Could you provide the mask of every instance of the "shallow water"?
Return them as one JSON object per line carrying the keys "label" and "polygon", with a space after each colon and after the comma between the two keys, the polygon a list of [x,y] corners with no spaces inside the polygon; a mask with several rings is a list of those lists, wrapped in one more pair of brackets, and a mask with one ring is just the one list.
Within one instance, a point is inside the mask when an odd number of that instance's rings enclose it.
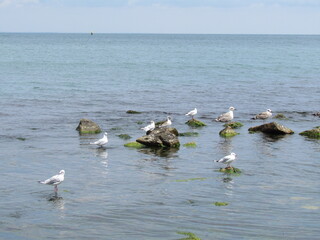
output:
{"label": "shallow water", "polygon": [[[320,36],[270,35],[146,35],[124,34],[15,34],[0,33],[0,141],[2,166],[0,170],[0,239],[180,239],[186,237],[177,232],[192,232],[202,239],[317,239],[320,233],[319,163],[320,141],[303,138],[297,133],[320,125],[319,118],[311,115],[319,109],[319,88]],[[122,144],[132,141],[144,134],[140,128],[148,124],[150,120],[163,121],[168,114],[173,117],[173,125],[181,132],[194,131],[200,134],[196,137],[179,137],[181,144],[194,141],[198,144],[196,148],[181,147],[177,150],[128,149]],[[265,122],[249,120],[255,114],[271,107],[275,115],[283,112],[289,119],[277,121],[294,130],[295,134],[278,138],[272,138],[263,134],[248,134],[248,128]],[[108,132],[109,143],[106,149],[98,149],[88,143],[101,137],[101,134],[80,136],[75,129],[81,117],[92,119]],[[228,140],[218,136],[223,124],[212,121],[220,114],[228,110],[229,106],[236,106],[235,119],[245,125],[237,131],[241,134]],[[244,172],[239,176],[229,176],[216,171],[222,166],[213,161],[235,151],[239,157],[233,165]],[[58,198],[53,198],[53,188],[36,183],[57,173],[63,168],[66,172],[65,181],[60,185]],[[195,107],[199,110],[196,118],[208,124],[200,129],[190,129],[185,123],[189,117],[183,115]],[[117,135],[125,133],[133,137],[129,140],[122,140]],[[142,111],[137,115],[125,114],[128,109]],[[213,204],[218,201],[230,204],[219,208]]]}

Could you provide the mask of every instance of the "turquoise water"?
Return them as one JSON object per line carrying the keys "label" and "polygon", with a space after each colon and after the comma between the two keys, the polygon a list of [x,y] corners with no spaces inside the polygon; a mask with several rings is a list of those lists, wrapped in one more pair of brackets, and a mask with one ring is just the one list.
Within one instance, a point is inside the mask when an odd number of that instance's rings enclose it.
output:
{"label": "turquoise water", "polygon": [[[157,35],[123,34],[48,34],[0,33],[0,145],[1,149],[0,188],[0,239],[180,239],[185,237],[177,232],[192,232],[202,239],[317,239],[320,233],[319,158],[320,140],[308,140],[297,133],[320,125],[320,118],[311,115],[319,110],[320,36],[286,35]],[[168,151],[126,148],[122,145],[145,134],[140,128],[152,121],[164,120],[168,114],[173,118],[173,125],[180,132],[194,131],[200,134],[196,137],[179,137],[181,144],[194,141],[198,147]],[[249,120],[253,115],[270,107],[275,114],[283,112],[289,119],[277,121],[294,130],[295,134],[276,139],[260,134],[248,134],[248,128],[264,122]],[[75,130],[81,118],[90,118],[108,132],[109,143],[106,149],[98,149],[88,143],[101,137],[101,134],[80,136]],[[215,117],[228,110],[229,106],[236,106],[235,119],[245,125],[237,131],[241,134],[228,140],[218,136],[223,124],[214,122]],[[234,165],[244,172],[239,176],[228,176],[216,171],[222,166],[213,161],[235,151],[239,157]],[[66,170],[65,182],[59,186],[59,199],[52,201],[53,188],[36,183],[57,173],[62,169]],[[196,117],[208,126],[200,129],[191,129],[184,123],[189,119],[184,114],[196,107],[199,111]],[[129,140],[122,140],[117,135],[126,133],[133,137]],[[138,115],[125,114],[130,109],[143,112]],[[229,206],[217,207],[213,202],[228,202]]]}

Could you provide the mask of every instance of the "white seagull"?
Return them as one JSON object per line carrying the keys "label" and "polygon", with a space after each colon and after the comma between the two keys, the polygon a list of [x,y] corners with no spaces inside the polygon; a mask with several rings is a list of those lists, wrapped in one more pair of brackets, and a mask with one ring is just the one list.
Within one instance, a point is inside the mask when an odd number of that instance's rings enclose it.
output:
{"label": "white seagull", "polygon": [[105,132],[103,138],[100,139],[92,143],[89,144],[93,145],[97,145],[101,147],[106,144],[108,143],[107,132]]}
{"label": "white seagull", "polygon": [[58,192],[58,188],[57,185],[61,184],[64,180],[65,170],[61,170],[58,175],[55,175],[48,179],[43,181],[38,181],[39,183],[49,185],[53,185],[54,187],[55,194],[56,193]]}
{"label": "white seagull", "polygon": [[190,111],[186,114],[184,115],[189,116],[191,116],[193,120],[195,114],[196,115],[197,114],[197,110],[195,107],[195,109]]}
{"label": "white seagull", "polygon": [[143,128],[140,128],[146,132],[151,131],[155,129],[155,122],[153,121],[151,121],[149,125],[148,125]]}
{"label": "white seagull", "polygon": [[264,112],[262,112],[254,116],[252,119],[266,119],[272,116],[272,110],[270,109],[268,109]]}
{"label": "white seagull", "polygon": [[227,164],[227,167],[230,167],[230,164],[235,160],[237,155],[236,154],[232,152],[231,154],[224,157],[219,160],[214,161],[217,162]]}
{"label": "white seagull", "polygon": [[220,122],[227,122],[232,120],[234,116],[233,113],[233,112],[235,109],[234,107],[230,107],[228,112],[220,115],[216,120],[215,118],[215,121]]}
{"label": "white seagull", "polygon": [[171,125],[172,123],[171,118],[172,117],[168,116],[166,121],[159,126],[162,127],[166,127]]}

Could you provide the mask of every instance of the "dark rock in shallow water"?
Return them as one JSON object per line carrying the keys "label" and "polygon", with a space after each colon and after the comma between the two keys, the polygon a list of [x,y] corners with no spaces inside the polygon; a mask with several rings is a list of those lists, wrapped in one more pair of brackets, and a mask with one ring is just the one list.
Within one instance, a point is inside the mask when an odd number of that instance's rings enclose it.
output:
{"label": "dark rock in shallow water", "polygon": [[137,111],[131,110],[129,110],[125,113],[130,114],[140,114],[142,113]]}
{"label": "dark rock in shallow water", "polygon": [[299,133],[299,135],[305,136],[311,138],[319,139],[320,137],[320,127],[317,127],[317,128],[309,130],[307,130],[303,132]]}
{"label": "dark rock in shallow water", "polygon": [[284,119],[282,120],[287,119],[289,119],[283,114],[280,113],[276,115],[272,118],[279,119]]}
{"label": "dark rock in shallow water", "polygon": [[251,132],[255,132],[260,131],[264,133],[273,134],[275,135],[280,134],[293,134],[294,132],[290,129],[276,122],[273,122],[265,124],[258,126],[249,128],[248,130]]}
{"label": "dark rock in shallow water", "polygon": [[186,124],[192,127],[201,127],[206,126],[206,124],[198,120],[194,119],[191,119],[187,121]]}
{"label": "dark rock in shallow water", "polygon": [[239,122],[230,122],[223,125],[225,127],[229,126],[234,129],[235,129],[239,128],[243,126],[243,124]]}
{"label": "dark rock in shallow water", "polygon": [[135,140],[139,143],[140,143],[149,147],[172,147],[176,148],[180,146],[180,143],[177,136],[178,136],[178,131],[174,128],[157,128],[152,131],[148,132],[148,135],[143,136]]}
{"label": "dark rock in shallow water", "polygon": [[77,128],[75,129],[78,130],[80,134],[93,134],[100,133],[101,131],[101,127],[100,129],[99,125],[92,121],[88,119],[81,119]]}
{"label": "dark rock in shallow water", "polygon": [[232,127],[228,126],[226,127],[222,130],[219,132],[219,135],[223,137],[232,137],[237,135],[240,134],[236,132]]}

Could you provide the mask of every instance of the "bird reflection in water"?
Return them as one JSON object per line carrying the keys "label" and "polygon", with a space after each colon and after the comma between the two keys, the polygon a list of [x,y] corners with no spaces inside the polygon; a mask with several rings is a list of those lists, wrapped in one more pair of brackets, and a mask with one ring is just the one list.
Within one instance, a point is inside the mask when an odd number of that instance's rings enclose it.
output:
{"label": "bird reflection in water", "polygon": [[65,202],[63,198],[59,196],[58,195],[56,192],[54,195],[50,194],[47,198],[48,201],[52,203],[55,208],[62,210],[64,210],[65,206]]}

